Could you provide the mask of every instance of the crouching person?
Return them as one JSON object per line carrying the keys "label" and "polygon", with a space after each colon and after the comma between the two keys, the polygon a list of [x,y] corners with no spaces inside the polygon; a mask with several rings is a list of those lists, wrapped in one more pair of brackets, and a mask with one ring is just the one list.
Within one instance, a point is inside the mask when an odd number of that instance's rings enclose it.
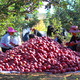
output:
{"label": "crouching person", "polygon": [[5,51],[11,49],[14,47],[11,43],[11,35],[12,37],[15,32],[18,32],[11,27],[8,27],[8,31],[6,33],[1,39],[1,48],[3,52],[7,52]]}

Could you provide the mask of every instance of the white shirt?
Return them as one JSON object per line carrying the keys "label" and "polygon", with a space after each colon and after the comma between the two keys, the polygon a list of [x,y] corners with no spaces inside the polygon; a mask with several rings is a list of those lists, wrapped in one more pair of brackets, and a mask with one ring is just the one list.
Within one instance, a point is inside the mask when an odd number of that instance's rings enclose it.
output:
{"label": "white shirt", "polygon": [[21,37],[19,36],[14,36],[11,40],[11,42],[15,44],[16,45],[21,45]]}
{"label": "white shirt", "polygon": [[28,33],[31,34],[31,32],[30,28],[26,28],[28,29],[23,29],[23,37],[26,33],[30,32]]}

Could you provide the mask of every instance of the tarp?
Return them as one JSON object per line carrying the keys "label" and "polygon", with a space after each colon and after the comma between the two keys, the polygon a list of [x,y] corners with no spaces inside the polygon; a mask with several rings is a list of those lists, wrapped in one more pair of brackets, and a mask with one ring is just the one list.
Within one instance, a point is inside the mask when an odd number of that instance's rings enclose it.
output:
{"label": "tarp", "polygon": [[[1,74],[8,74],[13,73],[18,74],[22,72],[14,71],[0,71]],[[73,73],[80,73],[80,71],[74,71],[76,72],[70,71],[72,72],[64,72],[68,74]],[[46,72],[44,73],[53,74],[50,72]],[[22,73],[26,73],[28,72],[24,72]],[[57,74],[57,73],[56,72],[56,74]]]}

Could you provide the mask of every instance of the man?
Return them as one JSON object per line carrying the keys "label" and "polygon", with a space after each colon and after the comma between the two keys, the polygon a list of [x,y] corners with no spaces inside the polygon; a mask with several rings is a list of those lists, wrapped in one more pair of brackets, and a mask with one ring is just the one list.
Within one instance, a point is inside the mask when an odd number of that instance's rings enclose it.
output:
{"label": "man", "polygon": [[36,36],[41,37],[42,37],[42,34],[37,30],[33,28],[31,28],[31,30]]}

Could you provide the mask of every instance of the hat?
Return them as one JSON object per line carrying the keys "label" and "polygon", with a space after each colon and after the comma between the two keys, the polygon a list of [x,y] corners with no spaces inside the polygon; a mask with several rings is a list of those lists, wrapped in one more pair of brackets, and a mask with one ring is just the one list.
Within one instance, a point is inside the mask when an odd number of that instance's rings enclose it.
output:
{"label": "hat", "polygon": [[72,33],[76,33],[80,32],[80,29],[79,31],[78,26],[71,26],[70,31],[68,32]]}
{"label": "hat", "polygon": [[11,27],[8,27],[8,32],[18,32]]}

